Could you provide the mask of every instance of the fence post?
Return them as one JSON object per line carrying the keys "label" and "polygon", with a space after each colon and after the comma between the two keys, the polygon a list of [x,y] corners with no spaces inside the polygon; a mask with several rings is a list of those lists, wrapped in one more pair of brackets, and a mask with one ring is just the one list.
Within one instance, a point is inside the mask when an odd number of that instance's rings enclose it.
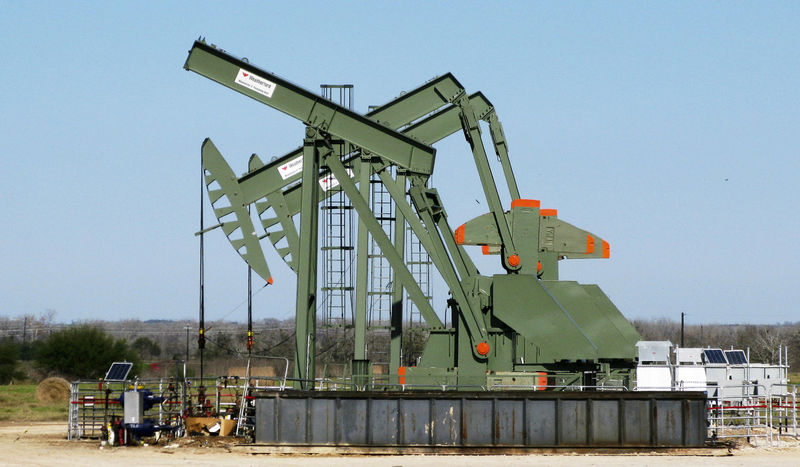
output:
{"label": "fence post", "polygon": [[792,419],[793,433],[796,439],[798,435],[797,430],[797,419],[796,414],[797,410],[796,399],[796,391],[797,387],[796,385],[792,387]]}

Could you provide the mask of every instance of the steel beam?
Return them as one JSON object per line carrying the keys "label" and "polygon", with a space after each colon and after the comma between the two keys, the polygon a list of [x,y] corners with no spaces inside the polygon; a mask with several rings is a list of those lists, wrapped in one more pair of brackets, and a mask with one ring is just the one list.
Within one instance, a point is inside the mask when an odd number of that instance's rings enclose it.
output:
{"label": "steel beam", "polygon": [[365,225],[392,267],[395,274],[395,280],[400,280],[429,326],[436,328],[443,328],[443,324],[438,317],[406,266],[403,259],[394,248],[390,240],[371,211],[368,203],[363,199],[353,181],[348,177],[345,169],[338,157],[330,155],[324,159],[324,164],[329,167],[336,178],[340,181],[340,185],[350,200],[359,217],[359,221]]}
{"label": "steel beam", "polygon": [[[367,301],[369,270],[369,232],[365,223],[359,221],[357,231],[356,262],[356,297],[354,323],[354,360],[366,360],[366,341]],[[358,176],[360,197],[368,204],[370,199],[370,179],[369,160],[357,159],[360,168]]]}
{"label": "steel beam", "polygon": [[518,265],[509,264],[509,258],[517,253],[510,228],[507,222],[494,179],[490,168],[481,137],[477,118],[468,98],[464,96],[457,100],[456,104],[460,107],[464,133],[471,147],[474,160],[487,202],[495,220],[503,244],[502,264],[508,271],[514,271],[518,269]]}
{"label": "steel beam", "polygon": [[430,175],[434,169],[435,149],[322,97],[210,45],[197,40],[190,51],[184,67],[291,116],[316,129],[345,139],[360,147],[382,155],[397,165],[415,173]]}
{"label": "steel beam", "polygon": [[[398,368],[402,365],[401,361],[403,324],[403,287],[401,281],[393,281],[392,286],[392,299],[390,319],[390,337],[389,370],[389,375],[397,375]],[[394,240],[395,249],[404,259],[406,247],[405,241],[406,227],[406,217],[396,204],[395,211]],[[405,193],[406,179],[406,174],[398,168],[394,182],[400,187],[402,192]]]}
{"label": "steel beam", "polygon": [[[297,275],[297,286],[294,377],[298,380],[300,388],[307,390],[314,390],[315,365],[316,316],[318,219],[318,183],[308,183],[303,187],[302,196],[303,205],[308,207],[303,212],[300,220],[299,253]],[[303,174],[307,180],[316,179],[320,165],[320,140],[315,129],[308,127],[304,141]]]}

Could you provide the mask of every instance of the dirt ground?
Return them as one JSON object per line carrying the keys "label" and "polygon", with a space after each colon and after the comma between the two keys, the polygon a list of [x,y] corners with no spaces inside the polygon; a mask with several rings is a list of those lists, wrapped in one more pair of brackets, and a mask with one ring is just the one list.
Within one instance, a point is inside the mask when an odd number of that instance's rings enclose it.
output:
{"label": "dirt ground", "polygon": [[494,465],[515,466],[528,465],[561,466],[579,465],[584,466],[604,465],[637,466],[713,465],[728,466],[748,465],[771,466],[800,465],[800,442],[784,440],[772,447],[744,447],[736,449],[708,449],[655,452],[592,454],[569,452],[554,454],[503,455],[485,456],[441,455],[370,456],[334,453],[299,455],[279,453],[264,447],[236,446],[236,440],[200,438],[182,439],[167,445],[135,447],[101,447],[97,440],[67,441],[65,423],[42,422],[38,423],[3,423],[0,427],[0,465],[44,466],[129,465],[137,464],[151,466],[186,464],[205,466],[235,466],[242,467],[250,465],[311,466],[344,465],[353,466],[439,466],[456,465],[463,467]]}

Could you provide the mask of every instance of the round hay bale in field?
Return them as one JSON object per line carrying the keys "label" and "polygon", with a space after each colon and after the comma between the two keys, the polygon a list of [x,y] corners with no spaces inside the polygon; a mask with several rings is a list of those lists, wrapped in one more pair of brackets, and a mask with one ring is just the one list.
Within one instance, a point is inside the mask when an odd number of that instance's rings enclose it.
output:
{"label": "round hay bale in field", "polygon": [[70,399],[70,383],[65,379],[58,377],[49,377],[42,381],[37,387],[35,394],[37,401],[45,403],[64,402],[68,402]]}

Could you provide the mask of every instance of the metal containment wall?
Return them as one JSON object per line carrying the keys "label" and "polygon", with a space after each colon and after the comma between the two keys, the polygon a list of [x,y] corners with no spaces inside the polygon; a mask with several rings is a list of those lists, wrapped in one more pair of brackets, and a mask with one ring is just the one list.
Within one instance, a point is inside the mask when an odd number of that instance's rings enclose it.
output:
{"label": "metal containment wall", "polygon": [[390,393],[285,391],[256,394],[256,443],[277,445],[340,446],[498,447],[702,447],[706,439],[706,396],[700,392],[458,392]]}

